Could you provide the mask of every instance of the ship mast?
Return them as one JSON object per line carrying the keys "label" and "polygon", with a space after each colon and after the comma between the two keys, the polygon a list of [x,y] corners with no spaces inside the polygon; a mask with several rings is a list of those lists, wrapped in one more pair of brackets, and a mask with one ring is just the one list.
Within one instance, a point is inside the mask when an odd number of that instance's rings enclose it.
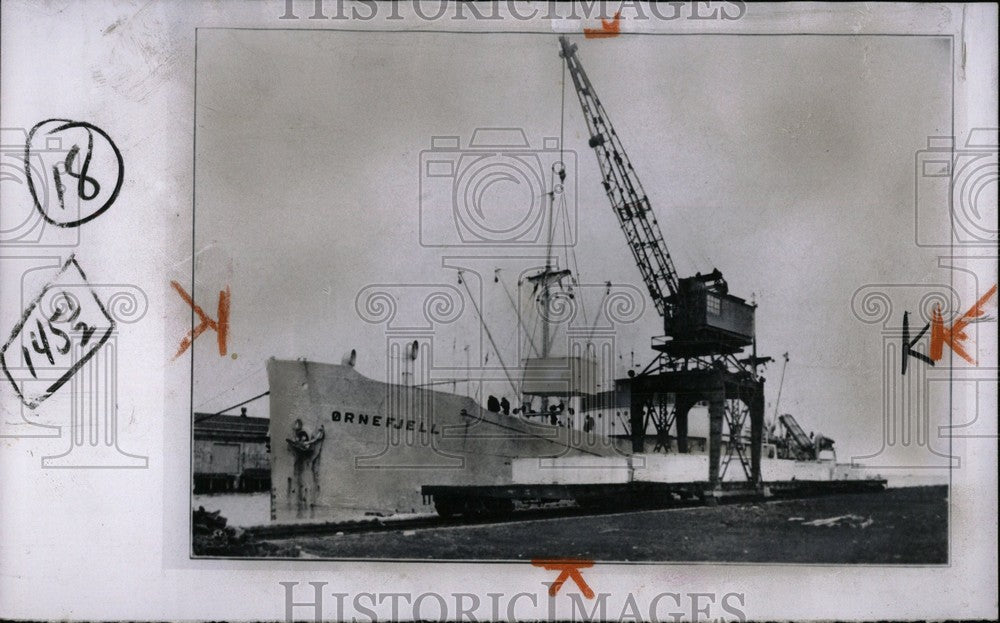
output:
{"label": "ship mast", "polygon": [[[540,272],[526,278],[542,291],[539,296],[542,336],[539,355],[542,360],[548,359],[550,352],[551,332],[549,312],[549,307],[551,299],[551,284],[561,282],[562,278],[570,275],[570,269],[554,270],[552,259],[553,233],[553,224],[555,212],[555,201],[556,195],[562,192],[566,173],[564,163],[557,162],[552,165],[550,190],[546,194],[549,200],[549,208],[546,239],[545,268]],[[541,412],[544,414],[548,412],[548,395],[542,395]]]}

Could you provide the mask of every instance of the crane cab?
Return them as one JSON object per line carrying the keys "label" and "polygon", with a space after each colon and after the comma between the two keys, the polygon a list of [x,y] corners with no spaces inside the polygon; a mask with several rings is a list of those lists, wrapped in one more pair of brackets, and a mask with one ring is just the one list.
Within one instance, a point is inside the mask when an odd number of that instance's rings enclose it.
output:
{"label": "crane cab", "polygon": [[755,333],[755,305],[748,303],[743,299],[728,293],[728,286],[719,270],[715,269],[712,273],[679,279],[676,293],[666,299],[671,313],[665,318],[665,337],[654,341],[653,348],[674,357],[683,358],[732,353],[736,353],[753,344]]}

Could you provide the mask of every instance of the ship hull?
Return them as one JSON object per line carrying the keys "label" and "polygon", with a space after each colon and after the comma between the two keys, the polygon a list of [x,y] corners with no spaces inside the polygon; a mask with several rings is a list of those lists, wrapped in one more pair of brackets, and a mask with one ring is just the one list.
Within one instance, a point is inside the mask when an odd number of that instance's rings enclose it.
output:
{"label": "ship hull", "polygon": [[419,492],[422,485],[511,485],[513,460],[531,458],[627,456],[629,452],[622,440],[488,411],[471,398],[440,391],[384,383],[364,377],[351,366],[270,359],[267,365],[270,394],[270,428],[272,467],[272,520],[281,523],[341,521],[376,516],[431,512]]}

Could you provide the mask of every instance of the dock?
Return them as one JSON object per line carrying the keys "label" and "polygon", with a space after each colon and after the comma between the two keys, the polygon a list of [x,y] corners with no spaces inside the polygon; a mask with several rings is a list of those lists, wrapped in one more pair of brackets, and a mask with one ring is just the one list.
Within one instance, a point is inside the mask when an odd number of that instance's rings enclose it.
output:
{"label": "dock", "polygon": [[405,560],[497,560],[497,552],[504,552],[504,560],[527,562],[532,559],[579,558],[605,562],[698,562],[921,565],[948,563],[947,486],[892,488],[878,494],[859,492],[809,497],[732,502],[713,506],[681,506],[660,509],[589,513],[524,514],[494,521],[464,522],[431,519],[423,526],[402,522],[393,530],[387,521],[379,531],[303,535],[277,540],[281,543],[294,542],[306,557]]}

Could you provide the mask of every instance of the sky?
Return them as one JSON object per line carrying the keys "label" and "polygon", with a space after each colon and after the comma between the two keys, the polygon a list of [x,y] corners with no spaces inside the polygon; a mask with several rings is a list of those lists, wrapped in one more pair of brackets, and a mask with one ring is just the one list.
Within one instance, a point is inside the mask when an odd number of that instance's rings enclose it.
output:
{"label": "sky", "polygon": [[[462,300],[456,319],[433,325],[434,367],[460,368],[496,354],[484,337],[467,291],[482,295],[481,311],[506,363],[516,362],[519,327],[506,293],[525,304],[531,295],[517,296],[517,275],[539,264],[542,247],[469,244],[456,234],[449,194],[462,177],[428,177],[427,160],[452,161],[456,172],[473,170],[462,153],[477,128],[520,128],[531,148],[518,157],[547,166],[555,156],[540,149],[563,131],[567,207],[583,300],[592,323],[606,281],[646,292],[606,198],[578,104],[563,70],[555,35],[200,30],[198,37],[195,230],[196,298],[214,301],[220,287],[232,289],[229,355],[219,358],[212,340],[196,340],[194,402],[197,412],[222,409],[266,390],[265,360],[272,356],[338,363],[346,350],[357,349],[359,372],[384,380],[388,365],[386,325],[365,321],[355,299],[367,287],[381,283],[400,300],[396,327],[421,316],[424,297],[441,288]],[[732,293],[757,302],[758,351],[776,358],[766,371],[768,412],[774,408],[783,352],[789,352],[779,411],[793,413],[803,426],[837,439],[842,458],[878,451],[883,411],[883,341],[878,327],[863,323],[851,312],[854,293],[869,284],[948,284],[933,252],[913,244],[915,157],[930,137],[951,134],[951,40],[925,37],[700,36],[635,36],[579,41],[580,57],[642,180],[680,275],[722,269]],[[484,220],[510,228],[542,201],[517,174],[481,189]],[[649,339],[663,328],[649,300],[639,318],[615,328],[616,374],[650,361]],[[430,152],[433,137],[459,137],[459,147]],[[922,291],[918,287],[893,310],[917,310]],[[469,272],[459,285],[453,265],[478,266],[483,280]],[[267,415],[266,400],[249,404],[251,415]],[[486,390],[503,393],[506,382],[501,377]],[[926,450],[910,448],[911,458],[917,462]],[[463,378],[465,372],[450,370],[441,376]]]}

